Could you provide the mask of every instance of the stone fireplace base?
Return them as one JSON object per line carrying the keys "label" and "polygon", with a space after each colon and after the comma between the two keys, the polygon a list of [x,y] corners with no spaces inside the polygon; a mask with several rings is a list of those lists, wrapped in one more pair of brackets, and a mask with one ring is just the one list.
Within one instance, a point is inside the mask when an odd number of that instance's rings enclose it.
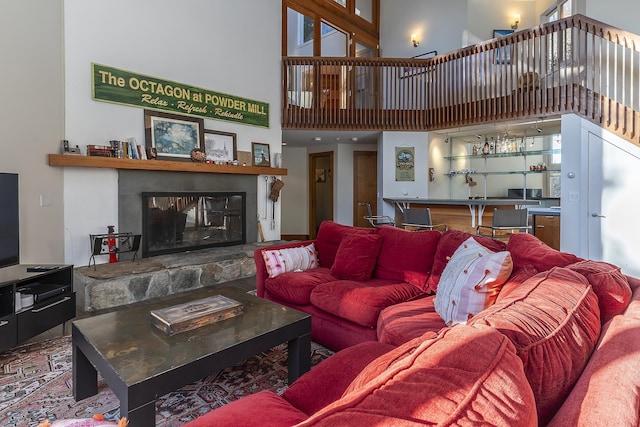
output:
{"label": "stone fireplace base", "polygon": [[74,270],[74,286],[78,309],[89,312],[120,306],[198,288],[217,285],[229,281],[254,276],[256,271],[252,253],[259,247],[280,243],[278,241],[205,249],[175,254],[164,255],[132,261],[122,261],[110,264],[100,264],[96,266],[79,267]]}

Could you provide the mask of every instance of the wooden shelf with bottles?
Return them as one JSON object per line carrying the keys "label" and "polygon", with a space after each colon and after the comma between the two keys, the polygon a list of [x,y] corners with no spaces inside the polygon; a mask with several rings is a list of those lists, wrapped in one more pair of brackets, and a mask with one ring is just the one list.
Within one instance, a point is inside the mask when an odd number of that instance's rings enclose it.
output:
{"label": "wooden shelf with bottles", "polygon": [[81,167],[156,171],[210,173],[229,174],[258,175],[287,175],[288,171],[284,168],[275,168],[269,167],[225,165],[202,163],[198,163],[186,161],[152,160],[137,160],[106,157],[73,155],[49,154],[48,161],[50,166],[69,167]]}

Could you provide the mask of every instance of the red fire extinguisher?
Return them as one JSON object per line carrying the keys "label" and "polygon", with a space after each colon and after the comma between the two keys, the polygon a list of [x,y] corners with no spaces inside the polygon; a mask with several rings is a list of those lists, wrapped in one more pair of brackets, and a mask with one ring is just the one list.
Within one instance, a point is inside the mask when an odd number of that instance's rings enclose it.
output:
{"label": "red fire extinguisher", "polygon": [[[115,236],[109,236],[108,240],[109,258],[109,263],[114,263],[118,261],[117,254],[116,240]],[[115,234],[115,226],[109,224],[108,229],[108,233],[111,235]]]}

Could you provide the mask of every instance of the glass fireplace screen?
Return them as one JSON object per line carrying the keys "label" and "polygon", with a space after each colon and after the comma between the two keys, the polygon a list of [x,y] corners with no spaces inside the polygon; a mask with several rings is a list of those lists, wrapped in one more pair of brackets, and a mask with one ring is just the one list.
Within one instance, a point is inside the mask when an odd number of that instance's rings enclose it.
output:
{"label": "glass fireplace screen", "polygon": [[148,257],[163,254],[180,252],[218,246],[226,246],[246,243],[245,217],[246,213],[246,192],[156,192],[152,193],[144,192],[142,196],[143,210],[143,246],[142,257]]}

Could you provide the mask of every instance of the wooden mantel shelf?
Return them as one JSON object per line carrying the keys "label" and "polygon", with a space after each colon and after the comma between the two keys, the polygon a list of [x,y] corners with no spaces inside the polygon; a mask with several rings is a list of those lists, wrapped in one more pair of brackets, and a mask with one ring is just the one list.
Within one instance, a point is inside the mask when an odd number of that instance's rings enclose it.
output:
{"label": "wooden mantel shelf", "polygon": [[221,165],[201,163],[160,160],[137,160],[92,156],[49,154],[49,166],[76,167],[104,168],[119,169],[182,172],[216,173],[227,174],[262,175],[287,175],[288,171],[284,168],[279,168],[248,166]]}

